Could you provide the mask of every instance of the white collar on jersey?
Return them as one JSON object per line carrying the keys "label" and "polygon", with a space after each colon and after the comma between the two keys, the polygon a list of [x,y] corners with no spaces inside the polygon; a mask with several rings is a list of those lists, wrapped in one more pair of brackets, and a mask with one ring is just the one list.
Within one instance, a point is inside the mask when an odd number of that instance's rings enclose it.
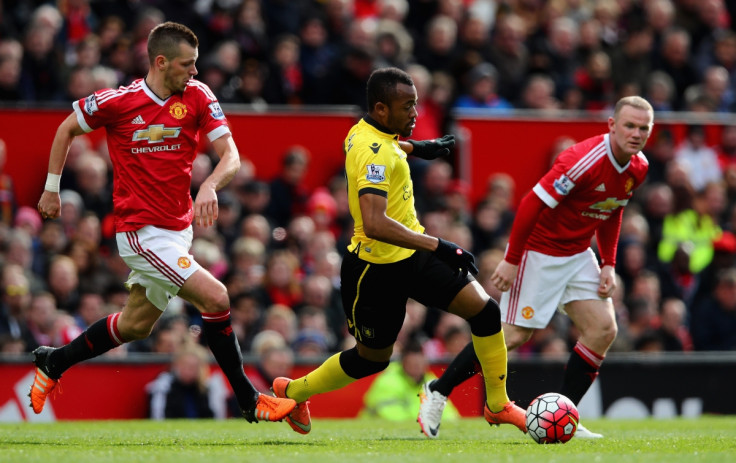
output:
{"label": "white collar on jersey", "polygon": [[143,78],[142,81],[142,88],[145,93],[156,103],[160,106],[164,106],[167,100],[163,100],[156,95],[149,87],[146,82],[145,78]]}
{"label": "white collar on jersey", "polygon": [[608,157],[612,165],[614,166],[618,173],[623,173],[630,165],[631,161],[627,162],[624,166],[621,166],[616,159],[613,154],[610,142],[610,134],[604,134],[604,141]]}

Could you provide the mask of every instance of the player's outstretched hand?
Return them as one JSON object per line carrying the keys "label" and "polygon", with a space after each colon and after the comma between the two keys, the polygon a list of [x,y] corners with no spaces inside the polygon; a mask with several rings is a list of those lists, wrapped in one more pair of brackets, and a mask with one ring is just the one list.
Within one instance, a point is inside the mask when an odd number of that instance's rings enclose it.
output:
{"label": "player's outstretched hand", "polygon": [[413,147],[412,155],[427,160],[431,160],[448,155],[450,152],[450,148],[454,147],[455,143],[455,135],[446,135],[441,138],[421,141],[407,140]]}
{"label": "player's outstretched hand", "polygon": [[475,259],[472,253],[469,252],[452,242],[439,238],[438,237],[439,243],[437,249],[434,251],[436,256],[452,268],[461,271],[465,276],[470,271],[473,275],[477,275],[479,271],[475,264]]}

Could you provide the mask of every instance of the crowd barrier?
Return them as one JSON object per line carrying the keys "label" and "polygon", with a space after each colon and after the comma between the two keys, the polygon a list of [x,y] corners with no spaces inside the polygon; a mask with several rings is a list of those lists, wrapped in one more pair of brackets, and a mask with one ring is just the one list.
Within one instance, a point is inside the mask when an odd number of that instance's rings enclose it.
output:
{"label": "crowd barrier", "polygon": [[[484,111],[463,110],[453,113],[454,124],[452,131],[458,135],[459,143],[453,160],[459,177],[468,184],[470,197],[473,204],[485,194],[488,177],[495,173],[507,173],[516,180],[516,200],[531,188],[549,166],[552,146],[559,137],[567,136],[577,141],[607,131],[607,113],[584,113],[570,112],[551,114],[522,111],[501,114]],[[241,155],[253,161],[257,178],[268,181],[279,173],[284,152],[292,145],[302,145],[310,151],[311,159],[304,186],[310,189],[325,184],[343,169],[343,141],[349,129],[361,115],[357,107],[303,108],[299,109],[280,107],[258,112],[241,105],[223,105]],[[35,206],[45,181],[50,146],[57,126],[71,112],[71,106],[47,108],[0,107],[0,136],[8,145],[8,157],[5,171],[14,178],[18,204]],[[708,144],[715,145],[720,142],[720,129],[725,124],[736,124],[736,116],[706,116],[691,114],[658,114],[654,130],[669,129],[677,141],[684,137],[687,125],[696,123],[705,125]],[[104,143],[104,131],[98,130],[88,135],[94,144]]]}
{"label": "crowd barrier", "polygon": [[[710,353],[609,354],[596,382],[580,404],[580,411],[586,418],[668,418],[678,416],[694,418],[704,414],[736,414],[736,397],[733,393],[733,386],[736,382],[736,352]],[[21,358],[0,357],[0,422],[106,419],[134,419],[146,417],[147,403],[145,385],[168,367],[169,361],[167,357],[139,355],[120,360],[100,358],[78,365],[64,374],[58,392],[53,393],[43,413],[35,416],[28,406],[28,393],[34,373],[29,356]],[[510,397],[524,407],[538,394],[558,390],[566,359],[555,360],[530,358],[510,360],[508,389]],[[311,397],[311,408],[314,418],[354,418],[361,410],[363,397],[376,375],[354,383],[340,390]],[[484,392],[481,377],[476,375],[454,391],[450,399],[463,416],[481,416]],[[292,373],[296,378],[316,368],[317,363],[299,363]],[[441,374],[446,364],[435,364],[431,367],[436,374]],[[246,358],[246,374],[253,374],[252,359]],[[214,375],[223,375],[213,364]]]}

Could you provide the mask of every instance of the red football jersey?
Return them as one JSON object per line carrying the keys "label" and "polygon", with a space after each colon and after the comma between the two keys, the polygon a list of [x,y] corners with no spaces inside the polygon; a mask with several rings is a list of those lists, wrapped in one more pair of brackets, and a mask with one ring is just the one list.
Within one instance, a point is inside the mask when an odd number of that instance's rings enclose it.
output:
{"label": "red football jersey", "polygon": [[644,182],[648,168],[648,161],[641,152],[633,156],[627,165],[621,167],[614,157],[610,146],[609,135],[605,134],[587,139],[563,151],[558,157],[549,172],[543,176],[532,190],[549,208],[544,209],[526,244],[526,249],[554,256],[569,256],[583,251],[589,247],[592,236],[600,225],[628,203],[634,189]]}
{"label": "red football jersey", "polygon": [[212,141],[230,132],[226,119],[214,94],[204,83],[191,79],[183,93],[172,95],[165,100],[160,99],[148,87],[143,79],[137,79],[130,86],[101,90],[72,104],[80,126],[87,132],[103,127],[107,129],[107,143],[113,167],[114,188],[113,197],[116,232],[134,231],[148,225],[174,230],[183,230],[191,224],[193,217],[193,207],[190,192],[192,163],[198,152],[199,131],[203,132]]}

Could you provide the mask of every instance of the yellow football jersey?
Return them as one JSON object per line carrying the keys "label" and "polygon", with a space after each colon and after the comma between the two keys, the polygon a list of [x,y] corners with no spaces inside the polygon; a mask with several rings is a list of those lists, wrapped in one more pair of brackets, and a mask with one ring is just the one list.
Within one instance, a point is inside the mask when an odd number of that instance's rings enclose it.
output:
{"label": "yellow football jersey", "polygon": [[412,182],[406,153],[398,145],[398,135],[388,132],[373,120],[367,117],[360,120],[349,132],[344,144],[346,170],[350,211],[355,223],[354,234],[348,247],[350,253],[358,250],[360,258],[372,263],[392,263],[408,258],[416,251],[368,238],[364,233],[362,216],[359,204],[359,197],[361,193],[379,194],[387,198],[387,216],[401,223],[410,229],[419,233],[424,233],[424,227],[419,223],[415,207]]}

